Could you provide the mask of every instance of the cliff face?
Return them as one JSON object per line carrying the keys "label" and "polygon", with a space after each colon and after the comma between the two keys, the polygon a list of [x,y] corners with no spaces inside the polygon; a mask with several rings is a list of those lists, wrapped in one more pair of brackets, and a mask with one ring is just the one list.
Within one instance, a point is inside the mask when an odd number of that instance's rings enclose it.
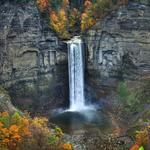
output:
{"label": "cliff face", "polygon": [[[84,38],[87,44],[87,69],[89,76],[95,80],[97,79],[98,83],[105,78],[109,79],[115,77],[133,79],[139,75],[144,75],[150,73],[150,6],[136,3],[129,3],[129,5],[121,7],[119,10],[113,12],[109,15],[103,20],[96,24],[96,26],[89,30],[86,34]],[[110,82],[107,83],[110,84]]]}
{"label": "cliff face", "polygon": [[[20,106],[41,105],[43,109],[54,107],[57,105],[63,104],[68,98],[68,79],[67,56],[67,47],[56,35],[49,27],[48,23],[41,16],[34,2],[22,3],[9,2],[5,1],[0,6],[0,78],[0,82],[4,87],[8,88],[11,95],[14,101],[12,102],[19,104]],[[124,78],[133,79],[138,76],[149,74],[150,70],[150,6],[136,3],[129,3],[128,6],[121,7],[110,14],[104,19],[99,22],[83,36],[87,48],[86,61],[87,81],[92,81],[99,85],[114,85],[114,82],[111,83],[112,79]],[[148,4],[148,0],[143,3]]]}
{"label": "cliff face", "polygon": [[26,93],[34,93],[35,97],[37,98],[41,97],[48,100],[51,99],[55,100],[60,99],[59,103],[68,97],[67,92],[64,92],[67,87],[68,83],[67,78],[67,48],[65,44],[58,39],[54,32],[50,30],[48,23],[42,19],[38,10],[34,2],[23,3],[7,2],[1,4],[0,9],[0,72],[0,82],[6,87],[11,89],[10,92],[12,96],[17,95],[13,98],[17,100],[17,97],[24,96],[28,98],[31,97]]}

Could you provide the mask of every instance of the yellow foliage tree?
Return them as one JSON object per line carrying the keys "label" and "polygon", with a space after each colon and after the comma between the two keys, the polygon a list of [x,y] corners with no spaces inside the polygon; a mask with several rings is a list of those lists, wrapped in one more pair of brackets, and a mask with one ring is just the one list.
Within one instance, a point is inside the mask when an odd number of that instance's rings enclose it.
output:
{"label": "yellow foliage tree", "polygon": [[52,11],[50,14],[50,25],[60,36],[64,38],[68,38],[69,34],[67,30],[68,20],[66,13],[64,8],[63,8],[58,12]]}
{"label": "yellow foliage tree", "polygon": [[65,143],[62,145],[62,149],[65,150],[73,150],[73,148],[71,144],[69,143]]}

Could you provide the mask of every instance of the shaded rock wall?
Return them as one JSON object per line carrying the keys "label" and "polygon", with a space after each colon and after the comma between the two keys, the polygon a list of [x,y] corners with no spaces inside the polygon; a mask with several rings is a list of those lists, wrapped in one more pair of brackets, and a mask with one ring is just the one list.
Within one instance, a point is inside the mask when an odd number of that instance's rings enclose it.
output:
{"label": "shaded rock wall", "polygon": [[150,6],[146,5],[142,5],[137,3],[129,3],[129,5],[121,7],[116,11],[113,12],[109,15],[103,20],[99,22],[84,35],[84,37],[87,47],[87,68],[88,76],[94,79],[98,83],[103,84],[103,82],[107,83],[108,85],[111,84],[112,78],[123,78],[134,79],[138,76],[144,75],[150,73]]}
{"label": "shaded rock wall", "polygon": [[41,18],[40,14],[34,2],[23,3],[7,2],[1,4],[0,9],[0,72],[0,83],[6,87],[10,89],[10,93],[15,99],[25,96],[32,99],[31,95],[26,93],[33,93],[33,89],[36,94],[35,99],[42,99],[43,104],[43,98],[49,102],[51,98],[54,102],[59,99],[59,103],[68,97],[67,87],[68,83],[67,76],[67,49],[66,44],[59,40],[55,33],[50,30],[48,22]]}

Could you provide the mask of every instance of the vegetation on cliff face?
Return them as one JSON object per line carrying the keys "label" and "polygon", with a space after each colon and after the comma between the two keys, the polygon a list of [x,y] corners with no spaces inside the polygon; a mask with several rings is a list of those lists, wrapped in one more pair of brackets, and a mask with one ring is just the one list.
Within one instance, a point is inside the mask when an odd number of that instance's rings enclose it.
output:
{"label": "vegetation on cliff face", "polygon": [[28,114],[21,115],[17,112],[16,112],[12,114],[8,114],[7,112],[4,112],[0,113],[0,149],[3,150],[34,150],[32,149],[41,150],[72,150],[73,148],[71,144],[70,143],[66,143],[61,139],[63,134],[60,128],[56,127],[53,130],[48,128],[48,121],[46,118],[40,117],[36,117],[32,119]]}
{"label": "vegetation on cliff face", "polygon": [[[127,132],[127,135],[131,136],[133,139],[135,144],[131,146],[130,150],[144,150],[144,149],[148,150],[150,145],[149,146],[150,141],[150,137],[149,132],[150,134],[150,130],[149,105],[150,104],[149,97],[149,86],[150,88],[149,80],[146,80],[146,83],[145,80],[146,79],[141,79],[140,82],[132,83],[132,85],[127,82],[120,82],[118,88],[117,92],[118,96],[119,103],[122,105],[121,108],[122,117],[128,118],[128,124],[131,124],[128,126],[130,126]],[[132,120],[131,118],[132,115]]]}
{"label": "vegetation on cliff face", "polygon": [[[51,0],[37,0],[37,4],[39,8],[42,13],[47,15],[47,13],[49,17],[50,27],[57,32],[60,37],[65,38],[69,38],[70,34],[76,30],[78,31],[82,31],[82,32],[96,24],[96,22],[108,13],[108,12],[121,5],[124,5],[128,3],[128,0],[84,0],[75,2],[72,0],[71,1],[65,0],[56,0],[55,2]],[[77,3],[76,5],[74,4]]]}
{"label": "vegetation on cliff face", "polygon": [[118,99],[121,104],[124,108],[123,107],[123,111],[127,113],[128,111],[128,113],[131,112],[129,113],[141,112],[145,107],[150,105],[150,100],[149,91],[150,85],[149,80],[145,82],[145,81],[142,80],[142,82],[136,85],[136,88],[134,84],[133,88],[125,82],[120,82],[118,88],[117,92],[118,96]]}
{"label": "vegetation on cliff face", "polygon": [[118,99],[120,100],[124,107],[124,111],[128,112],[130,111],[134,112],[141,108],[140,101],[137,93],[133,91],[129,90],[129,88],[128,88],[126,83],[125,82],[121,82],[118,87],[118,97],[119,95]]}

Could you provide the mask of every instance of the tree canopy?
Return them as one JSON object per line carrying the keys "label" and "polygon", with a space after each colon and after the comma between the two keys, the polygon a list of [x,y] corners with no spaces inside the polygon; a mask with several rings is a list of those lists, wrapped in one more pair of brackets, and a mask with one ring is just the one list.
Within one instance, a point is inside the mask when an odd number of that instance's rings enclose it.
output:
{"label": "tree canopy", "polygon": [[50,0],[37,0],[37,4],[41,12],[42,13],[47,15],[47,13],[49,17],[50,26],[53,30],[57,32],[60,37],[65,38],[69,38],[70,34],[71,33],[77,31],[82,32],[88,29],[94,25],[96,24],[96,22],[104,16],[111,10],[115,7],[120,5],[124,5],[128,3],[128,0],[75,0],[77,1],[71,0],[54,0],[56,1]]}

